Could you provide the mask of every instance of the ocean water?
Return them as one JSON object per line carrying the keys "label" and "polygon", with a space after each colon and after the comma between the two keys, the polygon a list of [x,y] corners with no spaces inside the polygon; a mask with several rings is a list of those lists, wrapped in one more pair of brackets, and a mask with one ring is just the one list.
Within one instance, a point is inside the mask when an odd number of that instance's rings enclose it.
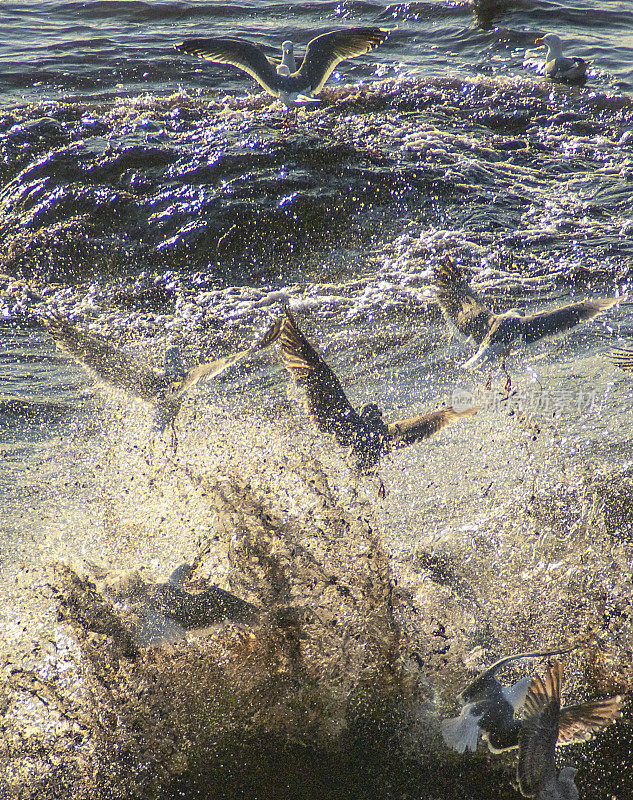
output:
{"label": "ocean water", "polygon": [[[495,310],[540,309],[592,296],[609,297],[630,293],[633,249],[633,2],[478,2],[156,2],[101,0],[94,2],[4,2],[0,8],[0,131],[0,567],[6,604],[13,602],[15,575],[58,559],[86,558],[109,567],[142,566],[162,580],[186,557],[193,558],[207,509],[179,505],[179,495],[132,487],[129,475],[151,473],[148,485],[161,485],[163,460],[150,449],[150,411],[119,392],[104,390],[63,354],[37,324],[38,312],[55,309],[157,367],[168,344],[179,343],[189,364],[245,346],[289,302],[311,340],[319,344],[355,404],[378,401],[389,420],[414,415],[468,393],[485,408],[474,418],[452,426],[431,442],[392,455],[380,473],[388,495],[378,504],[375,482],[358,489],[373,504],[398,574],[421,543],[452,542],[461,553],[468,538],[523,497],[560,485],[571,476],[632,467],[633,381],[606,358],[610,347],[633,345],[633,312],[628,298],[594,321],[507,360],[515,394],[503,400],[506,377],[495,369],[490,393],[485,371],[468,372],[460,366],[473,352],[449,333],[433,299],[432,269],[452,256]],[[240,468],[255,482],[269,455],[300,451],[322,462],[342,487],[350,480],[339,449],[314,433],[300,408],[286,400],[287,377],[273,352],[196,388],[177,425],[180,463],[201,462],[244,431]],[[364,57],[340,64],[322,93],[322,103],[300,112],[296,129],[282,126],[284,111],[245,74],[178,53],[172,46],[189,37],[227,35],[251,38],[274,57],[288,38],[298,51],[320,32],[352,25],[379,25],[393,29],[387,42]],[[547,84],[541,73],[544,53],[533,42],[548,31],[560,34],[567,52],[592,61],[585,87]],[[599,776],[591,785],[596,799],[615,796]],[[132,535],[139,520],[150,534],[140,542]],[[216,578],[221,584],[229,568],[218,560]]]}

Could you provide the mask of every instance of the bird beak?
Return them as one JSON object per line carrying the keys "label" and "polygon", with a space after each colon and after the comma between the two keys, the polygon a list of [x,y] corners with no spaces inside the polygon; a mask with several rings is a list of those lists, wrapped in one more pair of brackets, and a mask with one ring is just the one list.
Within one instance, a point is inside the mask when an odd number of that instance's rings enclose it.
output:
{"label": "bird beak", "polygon": [[540,45],[544,44],[544,42],[543,38],[540,37],[535,40],[535,44]]}

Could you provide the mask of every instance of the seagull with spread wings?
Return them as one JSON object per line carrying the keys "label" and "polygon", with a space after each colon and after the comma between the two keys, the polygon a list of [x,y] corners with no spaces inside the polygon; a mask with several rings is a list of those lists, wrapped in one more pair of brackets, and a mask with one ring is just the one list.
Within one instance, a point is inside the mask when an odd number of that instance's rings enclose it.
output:
{"label": "seagull with spread wings", "polygon": [[539,800],[577,800],[578,792],[574,782],[575,768],[566,766],[557,774],[555,763],[555,746],[583,741],[620,717],[622,697],[618,696],[602,701],[597,701],[561,708],[561,696],[563,681],[563,665],[556,661],[548,670],[544,677],[535,676],[532,680],[525,699],[523,717],[518,735],[519,756],[517,770],[520,791],[524,797],[535,797]]}
{"label": "seagull with spread wings", "polygon": [[[497,671],[506,664],[521,659],[544,657],[569,652],[572,646],[563,649],[514,655],[502,658],[486,670],[462,691],[457,699],[464,704],[460,716],[442,721],[442,734],[446,745],[462,753],[467,750],[475,752],[479,735],[486,741],[491,752],[496,753],[517,747],[522,723],[517,715],[523,706],[532,681],[531,677],[524,677],[511,686],[504,686],[496,678]],[[560,711],[558,745],[577,743],[586,740],[618,718],[621,712],[622,696],[613,697],[566,707]]]}
{"label": "seagull with spread wings", "polygon": [[278,339],[282,351],[284,364],[292,376],[296,385],[303,394],[307,410],[319,431],[323,433],[332,434],[340,445],[348,448],[347,463],[358,473],[372,472],[382,457],[389,452],[430,437],[455,420],[472,415],[480,409],[474,408],[458,411],[451,407],[428,412],[420,416],[386,424],[383,420],[381,411],[375,403],[365,404],[358,413],[350,403],[337,377],[304,336],[288,309]]}
{"label": "seagull with spread wings", "polygon": [[165,351],[165,369],[159,372],[130,357],[110,343],[105,337],[83,331],[61,316],[49,314],[40,316],[39,320],[61,349],[67,351],[75,360],[102,380],[154,405],[155,409],[153,428],[154,433],[160,434],[171,424],[175,444],[175,421],[187,393],[200,379],[216,376],[243,358],[271,345],[279,335],[282,319],[277,320],[249,348],[211,362],[199,364],[187,372],[183,367],[178,347],[172,346]]}
{"label": "seagull with spread wings", "polygon": [[568,330],[581,322],[589,320],[620,302],[624,297],[590,299],[531,314],[521,314],[516,309],[497,314],[492,312],[471,288],[461,270],[452,263],[446,263],[435,268],[434,275],[437,299],[443,314],[449,325],[478,348],[475,354],[462,364],[466,369],[500,356],[504,359],[519,343],[530,344],[543,338],[554,336]]}
{"label": "seagull with spread wings", "polygon": [[293,42],[287,41],[282,44],[282,61],[278,64],[268,58],[260,46],[243,39],[219,37],[189,39],[176,46],[177,50],[218,63],[231,65],[245,72],[256,80],[267,92],[280,100],[289,110],[300,104],[318,102],[314,95],[320,92],[332,72],[341,61],[365,54],[385,41],[391,31],[377,27],[355,27],[321,34],[309,42],[301,66],[296,70]]}

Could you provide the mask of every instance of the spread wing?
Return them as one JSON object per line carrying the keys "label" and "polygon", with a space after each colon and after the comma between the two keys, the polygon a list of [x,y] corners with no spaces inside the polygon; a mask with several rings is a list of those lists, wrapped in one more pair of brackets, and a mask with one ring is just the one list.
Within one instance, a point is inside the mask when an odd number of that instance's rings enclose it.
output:
{"label": "spread wing", "polygon": [[534,796],[545,783],[556,779],[555,756],[555,748],[558,736],[562,679],[562,662],[555,662],[543,678],[536,676],[532,679],[524,705],[525,717],[522,721],[519,736],[519,754],[517,772],[520,790],[523,795],[529,797]]}
{"label": "spread wing", "polygon": [[545,336],[552,336],[567,330],[582,322],[590,319],[620,302],[623,297],[587,300],[531,315],[527,315],[521,318],[523,339],[527,343],[533,342]]}
{"label": "spread wing", "polygon": [[282,351],[284,364],[293,377],[296,385],[304,393],[307,410],[319,430],[324,433],[334,434],[340,445],[348,446],[352,444],[359,429],[363,427],[359,416],[349,402],[337,377],[317,353],[307,340],[287,310],[286,317],[282,325],[279,340]]}
{"label": "spread wing", "polygon": [[451,407],[430,412],[417,417],[407,419],[387,425],[387,435],[392,449],[398,449],[413,443],[430,437],[447,425],[460,418],[474,415],[480,409],[475,407],[462,411],[457,411]]}
{"label": "spread wing", "polygon": [[178,393],[184,393],[204,377],[214,377],[244,358],[270,346],[279,338],[284,317],[280,317],[248,348],[214,361],[200,364],[190,370],[178,388]]}
{"label": "spread wing", "polygon": [[494,323],[495,316],[482,302],[476,294],[470,287],[460,269],[453,264],[447,263],[435,268],[434,277],[437,299],[443,314],[448,323],[456,328],[461,335],[473,341],[478,345],[482,343]]}
{"label": "spread wing", "polygon": [[276,66],[265,54],[259,46],[245,40],[221,37],[189,39],[174,47],[175,49],[216,63],[227,64],[237,67],[252,77],[265,89],[274,94],[277,79]]}
{"label": "spread wing", "polygon": [[342,60],[363,55],[382,43],[389,36],[390,30],[377,27],[358,27],[345,30],[331,32],[320,35],[309,42],[302,64],[296,74],[307,80],[313,93],[320,91],[334,69]]}
{"label": "spread wing", "polygon": [[609,359],[617,366],[626,371],[633,370],[633,348],[628,349],[626,348],[614,348],[609,354]]}
{"label": "spread wing", "polygon": [[133,360],[108,342],[104,337],[86,333],[59,316],[40,316],[41,323],[62,349],[66,350],[76,360],[85,367],[97,374],[103,380],[126,390],[148,401],[157,401],[168,384],[165,377]]}
{"label": "spread wing", "polygon": [[602,730],[620,717],[623,700],[622,696],[618,695],[607,699],[587,702],[572,706],[564,707],[561,711],[559,725],[558,745],[571,744],[587,740],[594,734]]}

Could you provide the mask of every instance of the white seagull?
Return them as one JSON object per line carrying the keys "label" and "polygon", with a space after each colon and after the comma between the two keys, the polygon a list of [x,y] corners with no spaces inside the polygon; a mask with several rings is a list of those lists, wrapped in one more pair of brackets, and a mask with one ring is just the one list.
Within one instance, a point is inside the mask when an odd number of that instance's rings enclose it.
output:
{"label": "white seagull", "polygon": [[296,69],[293,42],[285,41],[282,45],[282,61],[278,64],[268,58],[260,46],[243,39],[218,37],[191,39],[175,46],[177,50],[215,62],[234,66],[250,75],[270,94],[277,98],[290,110],[301,104],[318,102],[314,95],[320,91],[332,72],[341,61],[365,54],[385,41],[391,30],[377,27],[356,27],[322,34],[309,41],[302,64]]}
{"label": "white seagull", "polygon": [[584,83],[586,79],[586,70],[590,63],[579,57],[565,57],[562,53],[562,41],[558,35],[550,33],[535,40],[535,44],[546,46],[548,50],[544,67],[545,76],[552,81],[572,83]]}

